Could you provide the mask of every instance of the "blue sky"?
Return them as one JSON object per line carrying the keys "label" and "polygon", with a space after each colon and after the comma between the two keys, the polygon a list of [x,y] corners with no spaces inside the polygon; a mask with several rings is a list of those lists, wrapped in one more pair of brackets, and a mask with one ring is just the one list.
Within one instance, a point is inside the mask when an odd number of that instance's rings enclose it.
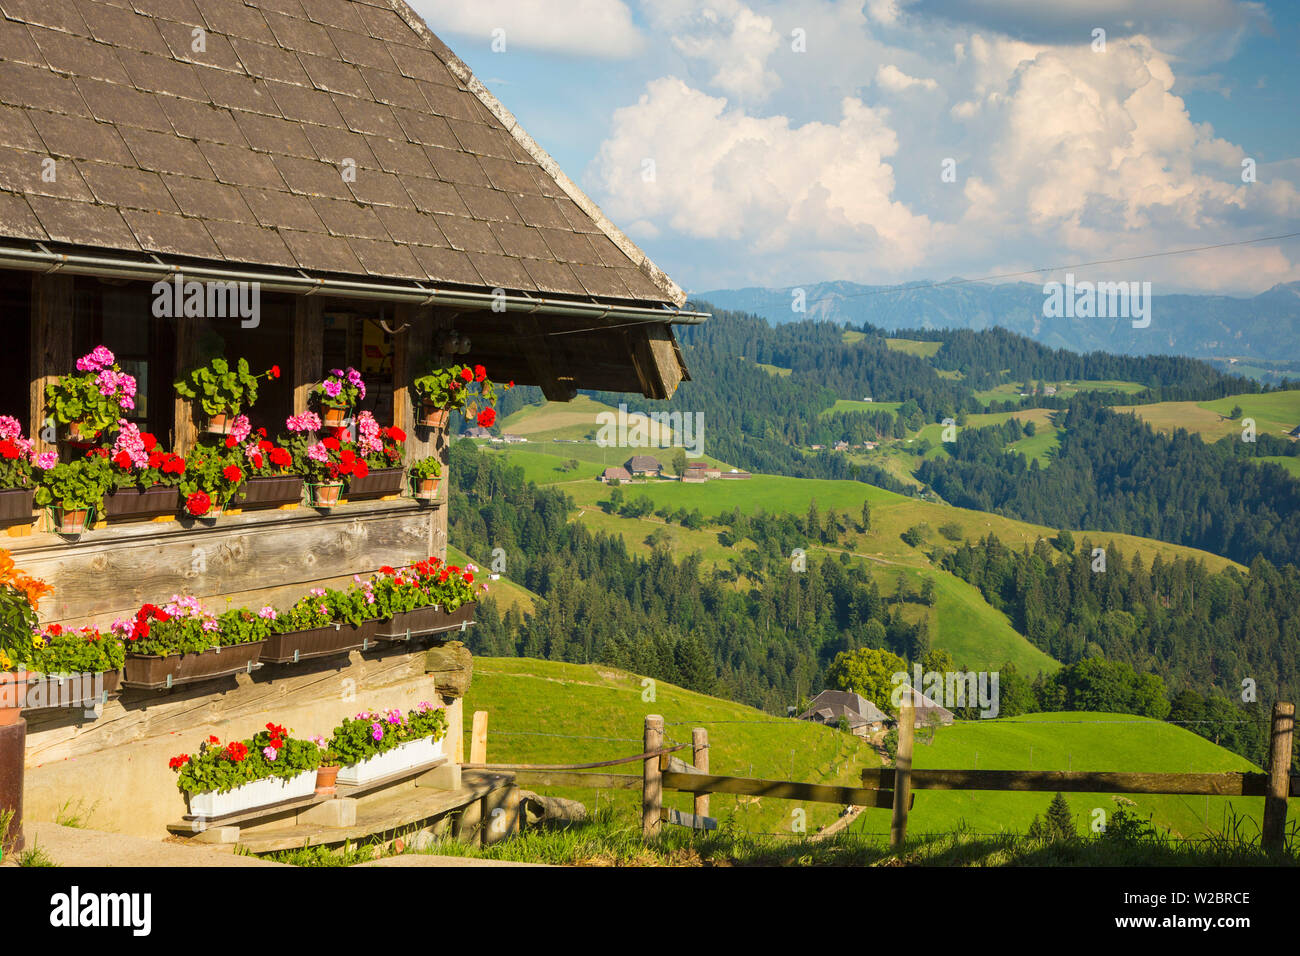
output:
{"label": "blue sky", "polygon": [[[786,286],[836,279],[882,283],[987,275],[1178,249],[1300,231],[1300,5],[1229,0],[1054,0],[698,0],[415,0],[413,6],[607,213],[686,289],[697,290],[748,285]],[[1085,278],[1151,281],[1160,292],[1200,291],[1251,294],[1300,277],[1300,240],[1292,239],[1074,271]]]}

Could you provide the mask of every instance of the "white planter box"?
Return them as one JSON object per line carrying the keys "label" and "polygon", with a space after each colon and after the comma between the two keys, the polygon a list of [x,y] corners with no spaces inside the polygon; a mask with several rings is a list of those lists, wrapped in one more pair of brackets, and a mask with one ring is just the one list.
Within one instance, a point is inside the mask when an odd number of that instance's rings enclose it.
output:
{"label": "white planter box", "polygon": [[354,785],[364,784],[437,759],[443,755],[442,741],[428,737],[404,743],[390,751],[367,759],[357,764],[341,768],[337,783]]}
{"label": "white planter box", "polygon": [[189,799],[190,815],[214,818],[284,801],[311,796],[315,792],[316,770],[309,770],[288,779],[273,777],[248,783],[226,792],[209,791],[191,795]]}

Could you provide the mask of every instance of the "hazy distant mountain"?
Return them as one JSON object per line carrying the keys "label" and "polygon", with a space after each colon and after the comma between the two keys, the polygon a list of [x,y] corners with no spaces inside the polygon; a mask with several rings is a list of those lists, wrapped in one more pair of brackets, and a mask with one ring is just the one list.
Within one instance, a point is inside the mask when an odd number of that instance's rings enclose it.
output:
{"label": "hazy distant mountain", "polygon": [[779,323],[813,317],[850,325],[866,323],[888,330],[916,328],[983,328],[998,325],[1052,346],[1082,352],[1097,350],[1125,354],[1171,353],[1199,357],[1249,356],[1257,359],[1290,360],[1300,357],[1300,282],[1282,284],[1256,296],[1245,298],[1217,295],[1153,295],[1150,327],[1134,329],[1130,319],[1045,318],[1043,285],[1026,283],[992,284],[869,286],[843,281],[805,285],[806,313],[792,312],[793,288],[774,289],[754,288],[701,292],[692,297],[720,308],[754,313]]}

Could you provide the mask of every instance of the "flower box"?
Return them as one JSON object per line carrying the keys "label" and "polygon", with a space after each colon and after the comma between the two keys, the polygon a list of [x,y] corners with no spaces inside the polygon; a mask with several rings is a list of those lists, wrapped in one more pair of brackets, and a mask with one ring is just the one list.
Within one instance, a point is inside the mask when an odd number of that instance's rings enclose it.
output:
{"label": "flower box", "polygon": [[354,477],[349,480],[347,494],[350,500],[400,495],[402,487],[403,467],[392,468],[371,470],[365,477]]}
{"label": "flower box", "polygon": [[299,476],[263,476],[249,478],[241,490],[242,498],[240,504],[245,509],[262,507],[267,508],[300,503],[303,495],[303,479]]}
{"label": "flower box", "polygon": [[108,520],[123,519],[143,519],[174,515],[180,508],[179,493],[175,487],[164,485],[154,485],[147,488],[119,488],[105,495],[104,517]]}
{"label": "flower box", "polygon": [[427,737],[401,744],[389,751],[369,758],[351,766],[341,768],[337,780],[338,784],[363,785],[385,777],[389,777],[434,761],[443,755],[442,741]]}
{"label": "flower box", "polygon": [[121,670],[114,670],[98,673],[59,675],[42,675],[30,672],[24,705],[26,709],[79,708],[93,707],[105,701],[107,696],[117,692],[121,678]]}
{"label": "flower box", "polygon": [[317,770],[311,769],[289,778],[271,777],[250,782],[225,792],[209,791],[187,795],[188,812],[192,817],[217,818],[252,809],[310,797],[315,793]]}
{"label": "flower box", "polygon": [[429,606],[399,613],[389,620],[379,622],[375,635],[378,639],[391,640],[403,640],[435,633],[459,629],[472,624],[478,602],[468,602],[453,612],[448,612],[440,606]]}
{"label": "flower box", "polygon": [[144,655],[127,653],[123,685],[143,689],[159,689],[251,671],[260,665],[259,660],[265,641],[210,648],[200,653],[162,655]]}
{"label": "flower box", "polygon": [[31,523],[34,515],[34,489],[7,489],[0,491],[0,527]]}
{"label": "flower box", "polygon": [[376,621],[367,621],[360,625],[343,624],[271,635],[266,641],[260,659],[264,663],[282,664],[348,652],[354,649],[365,650],[375,642]]}

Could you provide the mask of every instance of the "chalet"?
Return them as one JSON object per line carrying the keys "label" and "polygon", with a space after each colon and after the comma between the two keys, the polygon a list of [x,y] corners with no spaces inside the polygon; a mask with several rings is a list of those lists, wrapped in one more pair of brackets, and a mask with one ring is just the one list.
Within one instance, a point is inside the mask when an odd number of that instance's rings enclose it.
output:
{"label": "chalet", "polygon": [[528,439],[525,437],[511,433],[503,433],[501,437],[503,442],[507,444],[512,444],[527,443]]}
{"label": "chalet", "polygon": [[[266,382],[250,418],[275,434],[290,415],[304,412],[327,369],[354,367],[369,386],[359,408],[406,432],[405,463],[436,454],[448,476],[447,429],[422,426],[411,382],[431,369],[455,363],[482,364],[494,380],[538,386],[549,400],[568,401],[583,388],[669,399],[687,375],[672,328],[708,318],[683,308],[686,296],[570,179],[403,0],[177,0],[125,3],[78,0],[5,0],[0,25],[0,298],[7,343],[0,356],[0,414],[16,418],[39,452],[57,452],[60,437],[48,423],[44,389],[102,343],[139,384],[131,422],[181,454],[205,439],[203,413],[171,388],[181,374],[215,356],[246,358],[256,371],[280,366],[282,377]],[[50,819],[70,800],[96,805],[95,826],[155,838],[183,811],[167,758],[215,733],[224,741],[249,736],[271,718],[302,733],[327,733],[346,712],[432,700],[448,705],[451,759],[460,760],[462,682],[446,681],[415,640],[307,663],[265,665],[234,676],[159,690],[125,686],[90,716],[80,708],[26,711],[26,809],[30,817]],[[446,494],[432,502],[397,496],[343,503],[327,513],[297,505],[227,514],[210,526],[189,520],[100,522],[73,540],[52,533],[48,514],[19,515],[5,541],[17,565],[55,589],[40,607],[45,623],[103,625],[177,593],[215,604],[289,606],[313,589],[447,552]],[[658,461],[637,457],[631,471],[659,474]],[[172,288],[200,290],[180,307]]]}
{"label": "chalet", "polygon": [[491,430],[480,426],[475,425],[465,429],[461,433],[461,438],[480,439],[489,439],[493,437]]}
{"label": "chalet", "polygon": [[625,468],[616,466],[606,468],[599,477],[600,481],[608,483],[613,481],[626,482],[632,480],[632,474]]}
{"label": "chalet", "polygon": [[809,707],[798,719],[809,720],[831,726],[837,726],[842,718],[846,721],[850,731],[858,736],[865,737],[883,730],[890,718],[874,704],[856,693],[833,690],[824,690],[811,701]]}
{"label": "chalet", "polygon": [[842,440],[836,442],[833,447],[833,450],[838,452],[847,451],[849,447],[849,442]]}
{"label": "chalet", "polygon": [[932,700],[919,691],[914,690],[915,700],[915,725],[917,729],[923,728],[936,719],[941,726],[951,726],[956,718],[953,713]]}
{"label": "chalet", "polygon": [[659,477],[662,473],[662,464],[653,456],[638,455],[630,458],[623,467],[634,477]]}

